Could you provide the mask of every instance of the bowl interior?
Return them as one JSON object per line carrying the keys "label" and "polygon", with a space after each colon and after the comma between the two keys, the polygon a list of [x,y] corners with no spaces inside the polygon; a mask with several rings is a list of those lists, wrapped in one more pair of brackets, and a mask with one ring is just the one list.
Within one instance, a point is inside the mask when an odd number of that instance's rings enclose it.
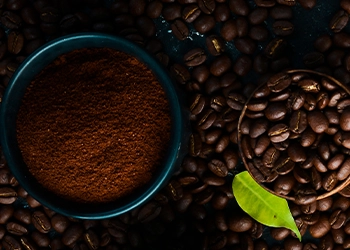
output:
{"label": "bowl interior", "polygon": [[[132,209],[147,200],[161,188],[171,176],[176,161],[178,157],[178,152],[180,147],[183,125],[181,110],[176,90],[171,80],[162,65],[145,51],[135,44],[122,38],[94,33],[81,33],[83,34],[72,35],[60,38],[45,45],[30,56],[23,62],[12,77],[4,95],[1,107],[0,122],[0,134],[2,147],[9,166],[12,172],[21,185],[26,189],[31,196],[45,206],[62,214],[73,217],[85,219],[100,219],[118,215]],[[21,102],[27,87],[31,81],[43,68],[49,64],[60,55],[76,49],[95,47],[106,47],[125,52],[137,58],[151,69],[164,89],[169,102],[172,125],[171,137],[168,150],[162,167],[158,168],[151,181],[140,190],[129,196],[111,203],[103,204],[82,204],[66,200],[42,188],[30,173],[21,155],[16,138],[16,121]]]}

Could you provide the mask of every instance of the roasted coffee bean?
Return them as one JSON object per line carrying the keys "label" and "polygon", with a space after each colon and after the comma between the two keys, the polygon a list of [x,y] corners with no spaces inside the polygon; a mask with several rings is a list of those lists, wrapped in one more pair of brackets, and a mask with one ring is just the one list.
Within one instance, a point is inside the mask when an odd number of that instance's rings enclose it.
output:
{"label": "roasted coffee bean", "polygon": [[210,66],[210,72],[215,76],[220,76],[231,68],[232,62],[230,58],[226,55],[221,55],[217,57],[216,57]]}
{"label": "roasted coffee bean", "polygon": [[206,60],[206,55],[203,49],[199,48],[197,48],[191,50],[184,55],[184,62],[186,65],[191,67],[200,65],[201,64]]}
{"label": "roasted coffee bean", "polygon": [[21,16],[19,16],[13,12],[9,11],[4,11],[2,14],[0,19],[2,24],[7,28],[12,29],[18,29],[21,25],[22,21],[20,17]]}
{"label": "roasted coffee bean", "polygon": [[322,112],[317,110],[312,110],[314,111],[309,112],[307,116],[307,119],[310,126],[313,130],[314,132],[318,133],[322,133],[328,128],[329,124],[329,122],[327,118]]}
{"label": "roasted coffee bean", "polygon": [[2,246],[3,246],[5,250],[18,250],[16,249],[20,250],[21,248],[21,246],[18,240],[11,236],[7,235],[2,239]]}
{"label": "roasted coffee bean", "polygon": [[207,109],[202,112],[200,117],[199,117],[197,125],[202,129],[205,130],[211,127],[212,125],[215,121],[217,117],[217,116],[216,112],[212,109]]}
{"label": "roasted coffee bean", "polygon": [[162,12],[163,4],[162,5],[161,1],[153,1],[148,3],[145,10],[146,14],[149,18],[155,19],[159,17],[160,16]]}
{"label": "roasted coffee bean", "polygon": [[314,96],[310,94],[306,94],[305,99],[304,105],[303,106],[307,111],[311,111],[315,109],[316,108],[317,100],[316,102],[316,97],[314,97]]}
{"label": "roasted coffee bean", "polygon": [[272,40],[271,40],[267,46],[265,48],[264,53],[267,58],[274,59],[278,58],[284,53],[286,49],[288,44],[287,43],[284,39],[280,38],[276,38]]}
{"label": "roasted coffee bean", "polygon": [[10,234],[17,235],[21,236],[28,233],[28,232],[27,228],[18,223],[14,222],[10,222],[6,224],[6,229]]}
{"label": "roasted coffee bean", "polygon": [[213,189],[212,189],[209,187],[205,189],[205,190],[198,193],[194,196],[194,202],[195,202],[200,205],[202,205],[208,203],[211,199],[213,197],[214,193]]}
{"label": "roasted coffee bean", "polygon": [[7,43],[8,47],[8,51],[13,54],[18,54],[22,50],[24,42],[24,38],[23,34],[16,31],[13,31],[9,33],[8,37],[8,41]]}
{"label": "roasted coffee bean", "polygon": [[329,218],[329,222],[332,228],[335,229],[340,229],[345,223],[347,219],[346,214],[340,209],[338,209],[333,211]]}
{"label": "roasted coffee bean", "polygon": [[257,122],[252,123],[250,128],[249,130],[249,134],[251,138],[257,138],[261,135],[265,133],[268,129],[268,127],[269,125],[267,120],[263,118],[261,118],[256,121]]}
{"label": "roasted coffee bean", "polygon": [[300,205],[305,205],[310,204],[316,201],[317,195],[316,191],[314,189],[310,188],[301,188],[303,189],[298,189],[295,193],[294,197],[295,199],[295,203],[296,203]]}
{"label": "roasted coffee bean", "polygon": [[349,126],[350,118],[350,108],[346,108],[342,113],[340,116],[339,121],[340,126],[342,130],[346,131],[350,131],[350,124]]}
{"label": "roasted coffee bean", "polygon": [[216,5],[214,0],[198,0],[198,5],[202,12],[206,14],[210,14],[214,12]]}
{"label": "roasted coffee bean", "polygon": [[49,232],[51,228],[51,224],[50,221],[45,214],[41,211],[35,211],[32,215],[32,222],[35,228],[40,232],[44,233],[48,233]]}
{"label": "roasted coffee bean", "polygon": [[241,16],[245,16],[249,14],[250,10],[248,4],[243,0],[229,0],[229,6],[232,12],[237,15]]}
{"label": "roasted coffee bean", "polygon": [[350,174],[350,158],[347,158],[341,165],[336,175],[337,179],[341,181],[347,179]]}
{"label": "roasted coffee bean", "polygon": [[290,21],[284,20],[276,20],[272,25],[273,31],[276,35],[281,36],[287,36],[292,34],[294,30],[294,26]]}
{"label": "roasted coffee bean", "polygon": [[184,40],[188,37],[189,33],[189,30],[186,24],[182,21],[178,19],[171,24],[171,29],[175,37],[180,40]]}
{"label": "roasted coffee bean", "polygon": [[249,230],[253,226],[254,222],[251,217],[245,214],[241,214],[239,215],[237,214],[229,216],[229,220],[228,225],[230,230],[234,232],[245,232]]}
{"label": "roasted coffee bean", "polygon": [[[296,110],[298,111],[294,111],[291,116],[290,121],[289,127],[292,132],[297,134],[301,134],[302,133],[306,130],[307,126],[307,113],[302,110]],[[302,145],[304,146],[303,143]]]}
{"label": "roasted coffee bean", "polygon": [[306,160],[307,156],[305,152],[303,147],[298,143],[291,143],[287,150],[288,155],[291,159],[292,161],[297,162],[304,162]]}
{"label": "roasted coffee bean", "polygon": [[293,14],[292,9],[287,6],[281,5],[277,5],[272,8],[271,9],[269,13],[272,18],[275,19],[284,19],[286,20],[291,19],[293,18]]}
{"label": "roasted coffee bean", "polygon": [[283,175],[281,176],[280,176],[275,180],[273,188],[276,193],[276,194],[283,195],[288,195],[291,191],[294,186],[295,182],[295,180],[292,175]]}
{"label": "roasted coffee bean", "polygon": [[343,10],[339,10],[333,17],[330,22],[329,26],[332,31],[335,32],[340,32],[347,24],[349,20],[349,14],[347,13]]}
{"label": "roasted coffee bean", "polygon": [[171,68],[170,70],[172,74],[175,78],[180,84],[184,84],[188,81],[189,81],[191,77],[190,73],[186,67],[180,64],[174,64]]}
{"label": "roasted coffee bean", "polygon": [[262,161],[265,167],[272,168],[275,164],[277,160],[280,156],[280,151],[279,151],[274,147],[269,147],[271,148],[267,149],[263,156]]}
{"label": "roasted coffee bean", "polygon": [[238,32],[236,20],[234,20],[230,19],[230,20],[224,22],[220,30],[221,37],[227,41],[231,41],[238,36]]}
{"label": "roasted coffee bean", "polygon": [[246,54],[250,55],[254,53],[256,48],[256,44],[255,43],[252,39],[247,37],[242,37],[244,38],[236,38],[234,41],[235,46],[238,51],[244,54]]}
{"label": "roasted coffee bean", "polygon": [[244,105],[246,101],[246,98],[242,95],[238,93],[232,92],[228,94],[227,101],[227,105],[231,108],[238,111],[242,110]]}
{"label": "roasted coffee bean", "polygon": [[237,166],[238,162],[238,158],[239,159],[237,151],[234,150],[228,147],[228,148],[225,149],[223,153],[223,157],[225,161],[227,168],[230,170],[234,169]]}
{"label": "roasted coffee bean", "polygon": [[182,12],[182,19],[188,23],[190,23],[194,21],[201,13],[201,11],[198,5],[196,4],[190,4],[185,7]]}
{"label": "roasted coffee bean", "polygon": [[221,54],[225,51],[225,46],[224,42],[221,37],[220,37],[216,35],[211,35],[206,38],[206,45],[209,52],[211,54],[215,56],[217,56]]}
{"label": "roasted coffee bean", "polygon": [[321,35],[314,41],[314,45],[313,43],[315,49],[322,53],[330,49],[332,45],[332,40],[330,36],[328,35]]}
{"label": "roasted coffee bean", "polygon": [[267,85],[271,90],[273,92],[280,92],[285,89],[291,84],[292,80],[288,74],[284,73],[280,73],[271,77],[267,83]]}
{"label": "roasted coffee bean", "polygon": [[279,143],[284,141],[287,140],[290,134],[290,131],[288,126],[282,123],[275,125],[268,130],[268,136],[269,136],[271,141],[275,143]]}
{"label": "roasted coffee bean", "polygon": [[208,32],[214,28],[215,26],[215,18],[210,15],[201,14],[193,23],[194,29],[199,32],[199,33],[204,34]]}
{"label": "roasted coffee bean", "polygon": [[216,21],[217,22],[224,22],[230,19],[231,15],[231,13],[229,7],[224,3],[217,3],[213,14]]}
{"label": "roasted coffee bean", "polygon": [[83,231],[84,233],[83,227],[79,224],[74,224],[67,228],[67,230],[63,233],[62,237],[62,241],[64,245],[69,246],[73,245],[75,243],[83,236]]}
{"label": "roasted coffee bean", "polygon": [[329,172],[323,177],[322,182],[322,186],[326,191],[330,191],[334,189],[338,182],[337,175],[337,173],[333,171],[331,172]]}
{"label": "roasted coffee bean", "polygon": [[213,96],[210,100],[210,107],[216,111],[218,112],[222,112],[223,110],[226,106],[226,101],[225,97],[221,96]]}
{"label": "roasted coffee bean", "polygon": [[265,110],[264,113],[267,119],[268,119],[273,122],[279,121],[285,118],[287,111],[285,104],[281,102],[276,102],[269,104]]}
{"label": "roasted coffee bean", "polygon": [[212,161],[208,163],[208,167],[210,171],[211,171],[216,175],[220,177],[226,177],[228,173],[228,171],[227,167],[222,161],[215,159],[212,160]]}
{"label": "roasted coffee bean", "polygon": [[243,55],[239,57],[238,58],[234,64],[233,67],[234,72],[238,75],[241,76],[243,76],[247,75],[252,68],[252,64],[253,64],[252,60],[249,56],[245,55]]}
{"label": "roasted coffee bean", "polygon": [[257,6],[262,7],[273,7],[276,3],[276,1],[274,0],[254,0],[254,2],[255,2]]}
{"label": "roasted coffee bean", "polygon": [[55,214],[51,219],[51,224],[53,229],[59,233],[61,233],[61,234],[67,229],[70,224],[69,220],[64,216],[59,214]]}
{"label": "roasted coffee bean", "polygon": [[221,210],[225,209],[229,200],[228,196],[225,193],[221,192],[216,192],[212,198],[211,201],[212,207],[216,210]]}
{"label": "roasted coffee bean", "polygon": [[256,144],[254,148],[254,153],[258,156],[260,156],[266,151],[270,144],[270,140],[268,136],[266,135],[261,135],[257,140]]}
{"label": "roasted coffee bean", "polygon": [[327,164],[327,168],[331,170],[335,170],[339,168],[342,164],[345,158],[344,154],[337,154],[329,160]]}
{"label": "roasted coffee bean", "polygon": [[175,201],[180,200],[183,195],[183,189],[180,184],[180,183],[175,180],[171,180],[166,187],[166,190],[171,199],[173,199]]}
{"label": "roasted coffee bean", "polygon": [[324,236],[330,231],[331,227],[327,215],[323,214],[321,214],[319,220],[315,224],[310,226],[309,229],[310,234],[315,238],[320,238]]}
{"label": "roasted coffee bean", "polygon": [[270,231],[271,237],[276,240],[281,241],[288,237],[290,234],[290,230],[285,228],[271,228]]}
{"label": "roasted coffee bean", "polygon": [[268,17],[268,9],[266,8],[259,7],[253,10],[252,10],[248,17],[249,22],[253,25],[255,25],[262,24]]}
{"label": "roasted coffee bean", "polygon": [[15,190],[11,188],[7,187],[1,187],[0,190],[0,203],[3,204],[11,204],[15,202],[17,198],[17,194]]}
{"label": "roasted coffee bean", "polygon": [[225,184],[225,179],[216,175],[217,174],[210,173],[208,172],[203,175],[202,179],[205,184],[212,186],[221,186]]}
{"label": "roasted coffee bean", "polygon": [[197,94],[192,98],[191,102],[190,107],[191,114],[196,115],[200,114],[202,111],[205,105],[205,99],[201,94]]}
{"label": "roasted coffee bean", "polygon": [[251,27],[248,34],[250,38],[254,40],[255,41],[262,42],[267,40],[269,36],[269,32],[268,31],[264,26],[260,25],[256,25],[256,26]]}
{"label": "roasted coffee bean", "polygon": [[273,167],[273,171],[281,175],[283,175],[287,174],[292,171],[295,165],[295,163],[287,156],[283,156],[282,154],[276,161]]}

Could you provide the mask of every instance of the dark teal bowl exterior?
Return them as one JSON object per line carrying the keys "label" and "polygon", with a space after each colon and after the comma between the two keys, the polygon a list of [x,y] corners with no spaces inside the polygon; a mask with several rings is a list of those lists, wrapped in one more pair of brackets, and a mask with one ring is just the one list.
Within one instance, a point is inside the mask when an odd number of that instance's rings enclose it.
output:
{"label": "dark teal bowl exterior", "polygon": [[[36,51],[23,62],[12,77],[4,94],[1,106],[0,121],[0,136],[2,148],[11,171],[22,187],[35,199],[45,206],[61,214],[75,218],[88,219],[101,219],[116,216],[126,212],[146,202],[164,186],[170,178],[179,162],[181,157],[181,150],[184,146],[183,140],[186,139],[186,129],[185,116],[182,109],[177,90],[167,72],[159,62],[144,50],[137,45],[129,41],[122,38],[103,34],[93,33],[80,33],[59,38],[50,42]],[[156,173],[151,182],[142,189],[142,191],[115,202],[104,204],[85,204],[77,203],[63,199],[54,194],[49,192],[42,187],[29,172],[27,167],[23,160],[16,138],[16,123],[17,115],[23,97],[27,87],[31,81],[43,68],[49,64],[60,55],[79,48],[91,48],[93,47],[106,47],[125,52],[137,58],[148,66],[153,72],[158,79],[166,93],[169,102],[172,119],[172,124],[171,139],[169,149],[163,165]]]}

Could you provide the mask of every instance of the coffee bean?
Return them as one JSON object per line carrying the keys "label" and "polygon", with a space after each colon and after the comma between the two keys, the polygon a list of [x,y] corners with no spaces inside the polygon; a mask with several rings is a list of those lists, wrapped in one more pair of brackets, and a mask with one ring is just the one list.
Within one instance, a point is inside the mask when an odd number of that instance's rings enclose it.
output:
{"label": "coffee bean", "polygon": [[183,84],[184,84],[188,81],[189,81],[191,77],[190,73],[186,67],[180,64],[174,64],[171,68],[170,70],[173,76],[174,76],[178,83]]}
{"label": "coffee bean", "polygon": [[186,24],[182,21],[178,19],[171,24],[172,33],[173,32],[175,37],[180,40],[184,40],[188,37],[189,33],[189,30]]}
{"label": "coffee bean", "polygon": [[290,135],[290,131],[288,126],[282,123],[275,125],[268,130],[268,136],[269,136],[271,141],[275,143],[279,143],[288,139],[289,135]]}
{"label": "coffee bean", "polygon": [[330,191],[334,189],[338,182],[337,175],[337,173],[333,171],[327,173],[322,180],[322,186],[326,191]]}
{"label": "coffee bean", "polygon": [[149,18],[155,19],[159,17],[160,16],[162,12],[163,4],[162,5],[161,1],[153,1],[149,3],[148,3],[145,10],[146,14]]}
{"label": "coffee bean", "polygon": [[331,20],[329,25],[330,29],[334,32],[339,32],[347,25],[349,18],[349,14],[347,13],[343,10],[339,10],[333,17]]}
{"label": "coffee bean", "polygon": [[6,224],[6,230],[11,234],[21,236],[28,233],[28,232],[27,228],[18,223],[14,222],[10,222]]}
{"label": "coffee bean", "polygon": [[244,37],[242,38],[236,38],[234,41],[235,46],[238,51],[244,54],[246,54],[250,55],[254,53],[256,48],[256,44],[255,43],[251,38]]}
{"label": "coffee bean", "polygon": [[260,25],[258,25],[251,27],[251,29],[249,30],[249,34],[248,34],[250,38],[256,41],[261,42],[262,42],[267,40],[269,36],[269,32],[268,31],[264,26]]}
{"label": "coffee bean", "polygon": [[259,119],[255,122],[256,123],[251,124],[251,126],[249,130],[249,134],[251,138],[256,138],[263,134],[267,131],[269,125],[267,120],[263,118]]}
{"label": "coffee bean", "polygon": [[70,246],[77,242],[83,234],[84,231],[82,226],[79,224],[74,224],[69,227],[65,231],[62,236],[62,241],[64,245],[69,246]]}
{"label": "coffee bean", "polygon": [[59,214],[55,214],[51,219],[51,224],[53,229],[57,232],[61,234],[67,229],[70,224],[69,220],[64,216]]}
{"label": "coffee bean", "polygon": [[194,200],[197,204],[202,205],[208,203],[211,199],[213,197],[214,193],[213,189],[209,188],[204,189],[206,190],[200,192],[194,196]]}
{"label": "coffee bean", "polygon": [[17,194],[15,190],[11,188],[7,187],[1,187],[0,190],[0,203],[3,204],[11,204],[15,202],[17,198]]}
{"label": "coffee bean", "polygon": [[283,176],[279,176],[274,183],[273,190],[279,195],[288,195],[291,191],[294,186],[295,182],[295,180],[292,175],[281,175]]}
{"label": "coffee bean", "polygon": [[202,34],[204,34],[208,32],[214,28],[215,26],[215,19],[210,15],[201,14],[193,23],[193,26],[195,30]]}
{"label": "coffee bean", "polygon": [[275,102],[277,103],[272,103],[268,105],[264,112],[266,118],[273,122],[279,121],[285,118],[287,111],[285,104],[281,102]]}
{"label": "coffee bean", "polygon": [[245,232],[249,230],[253,225],[253,221],[251,217],[247,215],[243,214],[237,215],[239,214],[230,215],[228,225],[230,230],[234,232]]}
{"label": "coffee bean", "polygon": [[40,232],[44,233],[48,233],[49,232],[51,228],[51,224],[50,221],[44,213],[40,211],[35,211],[32,215],[32,222],[35,228]]}
{"label": "coffee bean", "polygon": [[16,31],[13,31],[9,33],[8,38],[8,43],[7,41],[8,47],[8,51],[13,54],[18,54],[22,50],[24,42],[24,38],[23,34]]}
{"label": "coffee bean", "polygon": [[228,173],[228,171],[227,167],[222,161],[215,159],[212,160],[212,161],[208,163],[208,167],[210,171],[211,171],[216,175],[220,177],[226,177]]}
{"label": "coffee bean", "polygon": [[287,174],[292,171],[295,165],[295,163],[287,156],[281,155],[276,161],[273,167],[273,170],[277,173],[281,175],[283,175]]}
{"label": "coffee bean", "polygon": [[220,76],[230,69],[231,68],[232,62],[230,58],[226,55],[221,55],[217,57],[216,57],[212,63],[211,62],[210,71],[214,76]]}
{"label": "coffee bean", "polygon": [[217,56],[221,54],[225,51],[225,47],[224,42],[221,37],[220,37],[216,35],[211,35],[206,38],[206,45],[209,52],[211,54],[215,56]]}
{"label": "coffee bean", "polygon": [[289,230],[285,228],[271,228],[270,231],[271,237],[276,240],[281,241],[283,240],[290,235],[290,230]]}
{"label": "coffee bean", "polygon": [[224,22],[220,30],[221,37],[227,41],[231,41],[238,36],[238,31],[237,24],[235,20],[230,19],[230,20]]}
{"label": "coffee bean", "polygon": [[316,191],[314,189],[310,188],[301,188],[303,189],[298,189],[295,193],[294,197],[295,199],[295,203],[296,203],[300,205],[305,205],[310,204],[316,201],[317,195]]}
{"label": "coffee bean", "polygon": [[258,156],[260,156],[266,151],[270,144],[270,140],[268,136],[267,135],[263,135],[259,137],[254,148],[254,153]]}
{"label": "coffee bean", "polygon": [[145,11],[146,5],[146,1],[142,0],[130,0],[129,3],[129,9],[131,14],[135,16],[139,16],[143,14]]}
{"label": "coffee bean", "polygon": [[2,239],[2,246],[3,246],[5,250],[8,250],[21,249],[21,246],[17,239],[14,238],[14,237],[7,235]]}
{"label": "coffee bean", "polygon": [[238,58],[234,64],[233,67],[234,72],[238,75],[241,76],[243,76],[247,75],[252,68],[252,64],[253,64],[252,60],[249,56],[245,55],[243,55],[239,57]]}
{"label": "coffee bean", "polygon": [[243,0],[229,0],[229,6],[232,12],[237,15],[241,16],[245,16],[249,14],[250,10],[248,4]]}
{"label": "coffee bean", "polygon": [[279,36],[287,36],[292,34],[294,30],[294,26],[290,21],[284,20],[280,20],[276,21],[272,24],[273,30],[274,33]]}
{"label": "coffee bean", "polygon": [[203,49],[199,48],[197,48],[191,50],[184,55],[184,63],[188,66],[192,67],[193,66],[197,66],[203,63],[206,59],[206,55]]}
{"label": "coffee bean", "polygon": [[270,42],[265,48],[264,52],[265,56],[271,59],[275,59],[281,57],[285,51],[287,47],[288,44],[287,43],[284,39],[280,38],[276,38],[270,41]]}
{"label": "coffee bean", "polygon": [[214,0],[198,0],[198,5],[202,12],[206,14],[210,14],[214,12],[216,5]]}
{"label": "coffee bean", "polygon": [[20,222],[29,225],[31,222],[31,214],[30,210],[21,208],[17,209],[16,209],[13,214],[14,218]]}
{"label": "coffee bean", "polygon": [[201,13],[201,11],[198,5],[196,4],[190,4],[185,7],[182,12],[182,16],[183,20],[189,23],[193,22]]}
{"label": "coffee bean", "polygon": [[248,17],[249,22],[253,25],[255,25],[262,24],[268,17],[268,10],[267,8],[259,7],[253,10],[252,10]]}
{"label": "coffee bean", "polygon": [[314,132],[318,133],[322,133],[328,128],[329,124],[329,122],[327,118],[321,111],[315,110],[308,113],[307,119],[310,126],[313,130]]}
{"label": "coffee bean", "polygon": [[350,160],[348,157],[342,164],[339,169],[336,175],[337,179],[341,181],[347,179],[350,174]]}
{"label": "coffee bean", "polygon": [[219,3],[215,5],[217,6],[216,7],[213,14],[216,22],[224,22],[230,19],[231,15],[231,13],[229,7],[224,3]]}
{"label": "coffee bean", "polygon": [[280,92],[285,89],[291,84],[292,80],[288,74],[283,73],[279,73],[271,77],[267,83],[267,86],[270,88],[272,92]]}
{"label": "coffee bean", "polygon": [[257,6],[262,7],[273,7],[276,3],[276,1],[274,0],[254,0],[254,2],[255,2]]}
{"label": "coffee bean", "polygon": [[13,12],[9,11],[4,11],[1,15],[1,19],[0,17],[1,22],[6,28],[11,29],[18,29],[21,25],[22,21],[20,17],[21,16],[19,16]]}
{"label": "coffee bean", "polygon": [[327,234],[330,231],[331,227],[330,222],[329,224],[328,218],[325,214],[321,214],[319,221],[309,227],[309,231],[311,235],[315,238],[320,238]]}

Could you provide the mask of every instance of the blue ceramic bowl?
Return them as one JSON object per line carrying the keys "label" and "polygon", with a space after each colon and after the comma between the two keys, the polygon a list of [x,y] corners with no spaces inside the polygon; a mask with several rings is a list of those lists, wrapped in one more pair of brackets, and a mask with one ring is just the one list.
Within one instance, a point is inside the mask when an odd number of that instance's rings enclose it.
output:
{"label": "blue ceramic bowl", "polygon": [[[160,63],[144,50],[137,45],[123,38],[101,34],[93,33],[80,33],[59,38],[48,43],[29,56],[20,66],[12,77],[4,94],[1,106],[0,121],[0,129],[1,145],[11,171],[22,187],[35,199],[45,206],[61,214],[72,217],[86,219],[101,219],[116,216],[126,212],[144,203],[160,190],[168,181],[181,159],[181,148],[188,143],[183,143],[186,133],[186,125],[184,116],[175,86],[165,70]],[[105,204],[82,204],[66,200],[44,189],[30,173],[26,165],[23,160],[16,138],[16,121],[21,102],[27,87],[31,81],[43,68],[49,64],[60,55],[76,49],[93,47],[106,47],[125,52],[137,58],[149,67],[158,79],[165,91],[169,102],[172,119],[172,128],[170,145],[163,166],[157,170],[152,180],[139,192],[117,201]]]}

